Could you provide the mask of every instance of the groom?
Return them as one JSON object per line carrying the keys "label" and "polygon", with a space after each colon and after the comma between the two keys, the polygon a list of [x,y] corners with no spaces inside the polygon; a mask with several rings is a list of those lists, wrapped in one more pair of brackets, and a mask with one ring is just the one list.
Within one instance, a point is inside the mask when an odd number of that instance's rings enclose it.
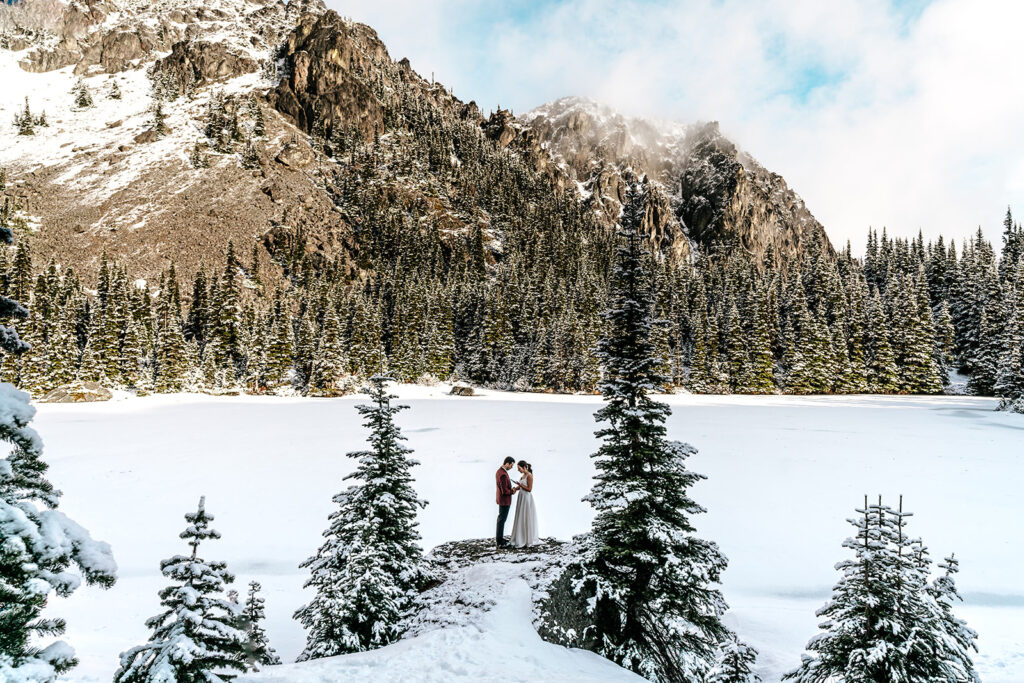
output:
{"label": "groom", "polygon": [[515,463],[515,459],[510,456],[505,458],[503,463],[496,473],[496,501],[499,508],[496,529],[496,547],[502,548],[507,546],[504,536],[504,529],[511,503],[513,488],[508,473]]}

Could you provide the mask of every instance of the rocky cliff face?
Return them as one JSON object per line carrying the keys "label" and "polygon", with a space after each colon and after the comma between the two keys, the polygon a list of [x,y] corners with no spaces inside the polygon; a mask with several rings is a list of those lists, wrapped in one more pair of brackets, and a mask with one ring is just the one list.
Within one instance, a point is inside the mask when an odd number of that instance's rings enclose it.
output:
{"label": "rocky cliff face", "polygon": [[[81,0],[67,3],[46,39],[34,45],[21,61],[21,68],[33,72],[46,72],[74,64],[76,73],[84,73],[97,66],[107,73],[115,73],[136,67],[186,41],[201,40],[219,44],[224,51],[236,57],[265,58],[277,48],[283,35],[302,12],[323,12],[322,1],[314,0],[287,4],[278,0],[196,0],[141,2],[129,0]],[[26,45],[14,44],[15,50]]]}
{"label": "rocky cliff face", "polygon": [[605,106],[580,98],[565,98],[527,113],[522,120],[521,141],[545,149],[588,196],[593,209],[610,218],[617,215],[623,199],[624,179],[645,174],[661,188],[649,208],[648,230],[654,242],[680,256],[718,244],[739,246],[760,257],[767,251],[782,263],[798,257],[813,243],[828,244],[822,227],[781,176],[772,173],[722,135],[716,123],[688,125],[626,117]]}

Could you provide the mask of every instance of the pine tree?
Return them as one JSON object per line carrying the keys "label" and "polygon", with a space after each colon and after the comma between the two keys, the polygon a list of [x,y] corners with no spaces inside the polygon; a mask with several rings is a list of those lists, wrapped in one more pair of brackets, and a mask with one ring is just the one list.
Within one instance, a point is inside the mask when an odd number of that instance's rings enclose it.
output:
{"label": "pine tree", "polygon": [[254,93],[249,100],[249,114],[253,121],[253,135],[258,138],[262,138],[266,136],[265,121],[263,112]]}
{"label": "pine tree", "polygon": [[[61,641],[42,648],[32,642],[37,635],[60,635],[66,627],[63,619],[41,616],[53,591],[65,598],[78,587],[82,578],[88,584],[110,587],[116,580],[116,567],[109,545],[93,540],[86,530],[57,510],[60,494],[45,477],[47,465],[42,458],[42,442],[37,432],[28,425],[36,413],[28,395],[5,383],[0,385],[0,402],[4,407],[0,420],[0,440],[10,445],[10,450],[0,461],[0,630],[0,672],[12,677],[24,675],[26,680],[50,681],[76,664],[73,650]],[[0,325],[0,350],[5,356],[23,354],[29,347],[10,326]],[[12,298],[0,297],[0,319],[25,318],[28,312]],[[14,238],[7,227],[0,229],[0,241],[10,244]],[[81,580],[73,569],[81,572]]]}
{"label": "pine tree", "polygon": [[773,359],[771,349],[770,325],[767,312],[767,307],[758,301],[754,300],[751,305],[753,309],[753,323],[747,339],[748,357],[742,373],[742,380],[740,390],[745,393],[765,394],[773,392],[775,388]]}
{"label": "pine tree", "polygon": [[158,99],[154,101],[152,108],[152,121],[151,128],[158,138],[166,136],[169,131],[166,121],[166,115],[163,109],[163,101]]}
{"label": "pine tree", "polygon": [[251,138],[247,139],[241,155],[241,164],[242,168],[253,170],[260,168],[260,154],[258,148]]}
{"label": "pine tree", "polygon": [[25,136],[30,136],[35,134],[36,119],[32,116],[27,95],[24,101],[24,108],[20,114],[16,114],[13,122],[18,131],[18,135]]}
{"label": "pine tree", "polygon": [[[829,601],[817,614],[825,619],[820,626],[823,632],[812,639],[807,647],[814,655],[804,655],[801,666],[783,678],[804,683],[822,683],[836,680],[869,683],[888,683],[892,681],[975,681],[967,652],[967,643],[973,644],[973,635],[962,622],[950,621],[951,615],[935,598],[937,591],[948,591],[948,585],[937,588],[928,584],[930,562],[923,544],[906,533],[907,513],[889,508],[880,502],[869,505],[865,498],[865,505],[850,522],[857,530],[856,536],[845,541],[843,545],[854,552],[855,557],[835,565],[842,574]],[[973,675],[962,678],[949,673],[969,671]]]}
{"label": "pine tree", "polygon": [[956,681],[966,681],[976,683],[980,680],[974,668],[971,651],[977,652],[976,640],[978,634],[967,626],[966,622],[956,617],[952,611],[955,603],[961,602],[962,598],[956,588],[955,576],[959,571],[959,563],[952,554],[936,566],[945,572],[933,580],[926,590],[934,602],[937,613],[937,625],[941,633],[941,647],[933,656],[941,664],[943,680]]}
{"label": "pine tree", "polygon": [[190,165],[195,169],[200,169],[209,168],[210,164],[209,159],[198,141],[196,141],[193,146],[190,156]]}
{"label": "pine tree", "polygon": [[639,229],[646,204],[647,185],[630,185],[624,208],[605,336],[599,341],[597,355],[606,370],[600,387],[606,403],[594,416],[602,426],[596,434],[605,441],[594,456],[598,473],[593,489],[586,499],[597,510],[594,524],[579,561],[562,577],[572,585],[588,622],[581,631],[561,623],[549,603],[544,608],[545,636],[570,646],[587,648],[646,677],[664,681],[696,681],[714,665],[718,644],[729,634],[719,620],[727,605],[714,587],[727,563],[715,544],[696,537],[689,517],[705,511],[688,496],[688,489],[703,477],[686,469],[684,460],[697,451],[690,445],[667,440],[664,423],[671,409],[649,396],[666,381],[657,371],[660,362],[653,341],[653,302]]}
{"label": "pine tree", "polygon": [[248,637],[246,651],[247,666],[252,670],[257,670],[257,666],[276,665],[281,664],[281,660],[269,643],[267,636],[262,624],[265,618],[265,600],[259,594],[262,587],[257,581],[250,581],[249,590],[242,615]]}
{"label": "pine tree", "polygon": [[721,644],[716,664],[704,679],[704,683],[760,683],[762,678],[753,671],[757,656],[757,651],[739,640],[734,636],[727,639]]}
{"label": "pine tree", "polygon": [[895,359],[889,339],[888,326],[883,305],[877,291],[872,291],[867,310],[868,320],[867,347],[867,377],[870,390],[875,393],[892,393],[896,391],[898,386],[898,374]]}
{"label": "pine tree", "polygon": [[189,371],[193,362],[183,332],[181,322],[177,315],[170,314],[163,328],[158,332],[155,354],[155,387],[157,391],[166,392],[173,392],[180,391],[184,388]]}
{"label": "pine tree", "polygon": [[334,394],[338,389],[338,383],[344,373],[347,363],[344,353],[340,323],[333,303],[328,302],[325,308],[322,327],[319,336],[319,341],[314,355],[308,389],[309,393],[328,395]]}
{"label": "pine tree", "polygon": [[355,479],[358,483],[333,498],[339,508],[330,515],[324,545],[300,566],[310,569],[310,577],[305,586],[315,590],[314,599],[294,613],[307,631],[307,642],[300,661],[377,648],[396,640],[400,636],[399,621],[412,607],[414,597],[425,576],[416,521],[417,511],[426,505],[414,493],[410,469],[417,462],[408,457],[411,451],[401,443],[404,439],[394,421],[395,415],[406,406],[393,406],[385,384],[391,379],[377,375],[372,378],[369,393],[372,404],[357,407],[371,433],[369,450],[349,453],[360,464],[346,479]]}
{"label": "pine tree", "polygon": [[71,91],[74,96],[75,106],[79,109],[87,109],[93,107],[93,100],[91,92],[82,78],[79,78]]}
{"label": "pine tree", "polygon": [[730,391],[737,392],[742,388],[749,362],[742,328],[740,322],[738,309],[734,301],[730,305],[726,318],[724,354],[723,362],[729,381]]}
{"label": "pine tree", "polygon": [[148,643],[133,648],[121,654],[119,668],[114,677],[115,683],[151,683],[155,681],[172,681],[184,683],[219,683],[232,677],[231,671],[244,671],[247,634],[238,628],[240,609],[222,595],[226,585],[232,583],[235,577],[227,571],[225,562],[203,560],[197,552],[202,541],[220,538],[220,534],[209,526],[214,518],[206,513],[204,496],[195,512],[184,515],[188,525],[180,535],[192,549],[189,556],[178,555],[161,562],[161,573],[176,583],[160,591],[161,605],[167,609],[145,622],[152,632]]}
{"label": "pine tree", "polygon": [[971,361],[971,373],[967,385],[968,390],[977,395],[992,395],[998,371],[999,353],[999,342],[995,327],[992,323],[987,307],[982,307],[978,326],[980,338],[976,344]]}

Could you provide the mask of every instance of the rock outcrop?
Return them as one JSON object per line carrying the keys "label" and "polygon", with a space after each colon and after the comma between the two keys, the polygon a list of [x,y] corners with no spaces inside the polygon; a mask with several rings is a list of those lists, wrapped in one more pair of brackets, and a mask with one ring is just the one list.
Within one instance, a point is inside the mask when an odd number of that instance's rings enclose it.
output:
{"label": "rock outcrop", "polygon": [[394,95],[385,96],[383,92],[375,92],[371,84],[373,75],[394,69],[386,49],[373,30],[365,25],[347,22],[332,11],[319,16],[305,15],[286,39],[284,54],[289,66],[287,77],[281,81],[272,100],[278,109],[292,118],[300,128],[310,132],[317,121],[322,121],[328,133],[339,127],[357,128],[368,140],[384,129],[385,108]]}
{"label": "rock outcrop", "polygon": [[44,403],[67,403],[100,402],[107,401],[113,398],[112,392],[98,383],[90,381],[77,381],[68,385],[62,386],[49,392],[40,400]]}
{"label": "rock outcrop", "polygon": [[690,125],[626,117],[605,106],[580,98],[564,98],[525,114],[513,145],[545,149],[568,173],[594,209],[606,220],[615,220],[621,207],[626,179],[646,174],[657,185],[645,217],[644,230],[654,244],[678,257],[686,257],[693,248],[708,249],[720,244],[746,249],[758,259],[768,252],[781,264],[800,257],[810,245],[829,244],[822,227],[781,176],[769,171],[721,134],[717,123]]}
{"label": "rock outcrop", "polygon": [[252,58],[234,53],[224,44],[196,40],[198,41],[182,41],[174,44],[169,55],[156,61],[153,68],[155,72],[169,74],[177,83],[180,92],[185,92],[191,87],[199,87],[259,70],[259,64]]}
{"label": "rock outcrop", "polygon": [[[20,63],[22,69],[35,73],[51,71],[74,64],[76,73],[84,74],[96,67],[107,73],[116,73],[148,63],[158,54],[175,50],[170,59],[190,67],[196,76],[211,80],[255,69],[256,60],[269,58],[301,12],[316,15],[326,10],[321,0],[287,3],[283,0],[184,0],[169,7],[161,3],[137,3],[126,0],[86,0],[67,4],[53,32],[53,38],[36,46]],[[188,43],[197,40],[202,43],[205,36],[209,38],[207,47],[191,48]]]}

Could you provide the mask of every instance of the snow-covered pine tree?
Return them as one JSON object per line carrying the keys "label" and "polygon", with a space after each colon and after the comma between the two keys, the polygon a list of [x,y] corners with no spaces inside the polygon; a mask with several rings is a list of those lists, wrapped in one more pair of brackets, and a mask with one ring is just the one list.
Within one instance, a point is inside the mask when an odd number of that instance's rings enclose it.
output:
{"label": "snow-covered pine tree", "polygon": [[713,668],[703,680],[703,683],[761,683],[761,677],[753,671],[758,652],[734,636],[725,640],[720,646],[717,660]]}
{"label": "snow-covered pine tree", "polygon": [[241,164],[242,168],[252,170],[260,168],[260,155],[258,147],[250,136],[246,141],[241,154]]}
{"label": "snow-covered pine tree", "polygon": [[26,96],[24,102],[24,106],[23,110],[15,115],[13,123],[15,127],[18,131],[18,135],[28,136],[34,135],[36,131],[36,121],[31,112],[28,97]]}
{"label": "snow-covered pine tree", "polygon": [[195,169],[200,169],[209,168],[210,164],[208,156],[202,149],[206,145],[201,146],[198,140],[194,144],[190,156],[190,165]]}
{"label": "snow-covered pine tree", "polygon": [[967,626],[966,622],[956,617],[952,612],[954,604],[963,601],[956,587],[955,576],[959,571],[959,563],[953,554],[937,565],[944,573],[933,580],[926,589],[937,611],[937,623],[941,630],[941,648],[934,655],[941,665],[943,680],[976,683],[980,680],[974,668],[971,651],[977,651],[976,643],[977,633]]}
{"label": "snow-covered pine tree", "polygon": [[163,108],[163,101],[157,98],[152,105],[152,121],[151,128],[158,138],[166,136],[169,131],[166,122],[166,114]]}
{"label": "snow-covered pine tree", "polygon": [[318,340],[318,344],[314,354],[309,382],[307,389],[309,393],[321,395],[334,395],[338,390],[338,383],[345,371],[347,363],[344,353],[344,341],[341,337],[341,328],[336,310],[332,298],[328,297],[323,316],[323,321]]}
{"label": "snow-covered pine tree", "polygon": [[307,631],[306,647],[299,657],[300,661],[377,648],[396,640],[400,636],[399,621],[412,609],[415,596],[426,575],[419,543],[416,514],[426,503],[418,498],[413,488],[410,468],[418,463],[409,457],[411,450],[402,444],[404,438],[394,421],[395,415],[407,406],[392,405],[393,396],[387,392],[388,377],[376,375],[370,379],[371,404],[356,406],[370,431],[369,450],[347,453],[359,463],[355,471],[345,478],[359,482],[333,498],[339,508],[330,515],[324,545],[300,566],[310,569],[310,577],[304,585],[316,591],[312,601],[297,610],[295,616]]}
{"label": "snow-covered pine tree", "polygon": [[544,636],[567,645],[589,649],[654,681],[698,681],[714,665],[719,644],[729,635],[719,619],[727,605],[715,586],[727,562],[714,543],[696,537],[690,518],[705,510],[688,496],[689,487],[704,477],[685,468],[685,459],[696,452],[692,446],[667,439],[664,423],[671,409],[649,395],[664,385],[651,332],[655,324],[650,279],[644,271],[644,246],[639,231],[649,189],[645,182],[630,184],[624,209],[604,335],[595,352],[604,365],[604,378],[600,385],[606,404],[595,414],[603,444],[594,455],[597,471],[595,483],[586,499],[596,510],[595,520],[579,561],[567,569],[563,579],[572,586],[587,624],[578,630],[561,622],[550,604],[544,606]]}
{"label": "snow-covered pine tree", "polygon": [[167,610],[147,620],[146,625],[153,630],[148,643],[121,653],[119,668],[114,676],[115,683],[220,683],[233,677],[231,671],[244,671],[247,634],[238,627],[241,607],[229,601],[223,594],[226,585],[232,583],[235,577],[227,571],[225,562],[203,560],[198,553],[199,546],[204,540],[220,538],[220,533],[209,526],[214,517],[205,512],[205,497],[201,497],[196,512],[186,514],[187,527],[180,535],[192,549],[189,556],[177,555],[161,562],[161,573],[176,583],[160,591],[161,603]]}
{"label": "snow-covered pine tree", "polygon": [[[819,625],[823,632],[811,639],[806,648],[814,655],[804,655],[801,666],[783,677],[801,683],[824,683],[828,682],[869,683],[952,681],[976,681],[967,651],[973,644],[974,635],[963,622],[953,619],[950,608],[952,595],[949,584],[928,585],[930,562],[923,544],[906,533],[906,520],[910,515],[900,508],[896,511],[880,502],[869,505],[865,497],[865,505],[850,522],[857,530],[857,535],[842,544],[856,555],[835,565],[842,574],[829,601],[817,614],[825,620]],[[972,677],[960,678],[950,673],[971,672]],[[946,604],[942,606],[936,597],[940,592]]]}
{"label": "snow-covered pine tree", "polygon": [[[45,477],[47,466],[43,460],[41,438],[29,424],[36,412],[29,402],[29,395],[4,382],[0,388],[0,441],[11,445],[10,452],[0,459],[0,672],[5,680],[48,683],[76,664],[73,650],[60,640],[42,648],[32,640],[38,635],[59,635],[65,628],[64,619],[41,616],[52,592],[65,598],[78,587],[82,578],[89,584],[110,587],[116,580],[116,566],[108,544],[93,540],[86,530],[57,510],[60,494]],[[29,349],[13,328],[0,324],[0,353],[18,355]],[[27,317],[27,311],[14,300],[0,295],[0,319]],[[0,229],[0,241],[10,244],[14,238],[7,227]]]}
{"label": "snow-covered pine tree", "polygon": [[86,109],[93,106],[93,100],[91,92],[82,78],[79,78],[73,87],[72,92],[74,96],[75,106],[79,109]]}
{"label": "snow-covered pine tree", "polygon": [[249,590],[242,612],[242,620],[245,625],[248,638],[246,650],[246,660],[250,669],[256,670],[258,666],[275,665],[281,664],[280,658],[270,646],[267,636],[262,624],[265,618],[265,599],[260,596],[261,584],[256,581],[250,581]]}
{"label": "snow-covered pine tree", "polygon": [[894,393],[898,386],[898,373],[892,348],[889,338],[889,329],[883,304],[877,290],[872,290],[868,303],[867,314],[868,319],[867,342],[867,378],[870,391],[876,393]]}

